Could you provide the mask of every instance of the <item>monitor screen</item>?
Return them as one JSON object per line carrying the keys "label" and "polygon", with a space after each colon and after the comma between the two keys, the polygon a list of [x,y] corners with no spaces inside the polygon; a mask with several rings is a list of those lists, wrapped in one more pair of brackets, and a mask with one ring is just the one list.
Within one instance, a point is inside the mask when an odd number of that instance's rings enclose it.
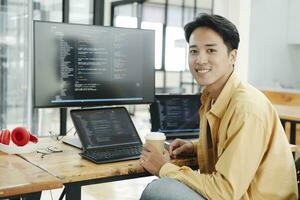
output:
{"label": "monitor screen", "polygon": [[182,95],[156,95],[154,103],[150,105],[151,125],[151,131],[173,132],[178,131],[178,132],[183,131],[190,131],[199,129],[199,109],[201,105],[200,98],[200,94],[186,94]]}
{"label": "monitor screen", "polygon": [[134,104],[151,103],[154,99],[154,76],[155,70],[154,63],[155,33],[151,30],[121,28],[90,25],[69,24],[50,22],[34,21],[34,107],[58,107],[81,106],[90,106],[124,104]]}

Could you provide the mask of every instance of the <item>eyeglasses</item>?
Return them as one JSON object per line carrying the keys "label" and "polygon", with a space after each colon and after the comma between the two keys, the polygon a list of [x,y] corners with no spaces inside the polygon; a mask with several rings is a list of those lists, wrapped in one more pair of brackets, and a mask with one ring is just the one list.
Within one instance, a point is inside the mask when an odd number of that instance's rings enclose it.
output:
{"label": "eyeglasses", "polygon": [[[49,134],[51,138],[57,141],[59,141],[63,139],[64,137],[64,135],[62,135],[58,134],[53,131],[48,131]],[[70,129],[66,131],[66,135],[67,134],[75,127],[70,128]],[[74,136],[77,132],[76,130],[74,133]]]}
{"label": "eyeglasses", "polygon": [[63,152],[64,151],[54,146],[49,146],[45,148],[41,148],[36,151],[38,154],[41,154],[41,158],[43,158],[47,155],[51,155],[50,154]]}
{"label": "eyeglasses", "polygon": [[58,134],[56,134],[56,133],[52,131],[48,131],[51,138],[57,141],[61,141],[59,140],[63,139],[64,136],[62,136]]}

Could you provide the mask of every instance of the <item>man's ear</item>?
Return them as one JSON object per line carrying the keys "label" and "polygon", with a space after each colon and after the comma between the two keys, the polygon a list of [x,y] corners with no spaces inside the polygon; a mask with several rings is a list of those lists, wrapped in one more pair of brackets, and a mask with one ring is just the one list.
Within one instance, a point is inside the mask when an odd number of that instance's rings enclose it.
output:
{"label": "man's ear", "polygon": [[230,51],[229,56],[229,61],[233,66],[235,64],[237,56],[237,49],[234,49]]}

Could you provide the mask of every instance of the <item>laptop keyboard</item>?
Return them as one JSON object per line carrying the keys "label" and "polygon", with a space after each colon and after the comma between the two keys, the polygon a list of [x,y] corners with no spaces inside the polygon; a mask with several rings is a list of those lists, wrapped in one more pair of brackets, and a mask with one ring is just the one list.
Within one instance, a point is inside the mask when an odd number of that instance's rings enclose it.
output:
{"label": "laptop keyboard", "polygon": [[138,156],[141,154],[143,147],[144,146],[139,145],[138,146],[134,146],[118,149],[101,150],[102,151],[96,150],[90,150],[85,152],[86,155],[97,161],[104,161],[115,160],[121,158],[127,158],[131,157]]}

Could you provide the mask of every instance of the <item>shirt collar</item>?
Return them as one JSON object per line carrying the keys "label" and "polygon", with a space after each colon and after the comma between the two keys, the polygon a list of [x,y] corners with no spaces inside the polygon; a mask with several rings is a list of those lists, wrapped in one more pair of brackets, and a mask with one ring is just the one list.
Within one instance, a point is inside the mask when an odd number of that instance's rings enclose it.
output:
{"label": "shirt collar", "polygon": [[[241,81],[240,80],[237,76],[235,72],[233,70],[233,72],[230,76],[225,85],[214,104],[213,105],[210,110],[211,114],[212,113],[219,118],[223,118],[222,117],[224,114],[232,96],[235,90],[239,85]],[[203,104],[209,100],[209,102],[211,101],[211,97],[206,89],[205,88],[201,97],[201,103]]]}

